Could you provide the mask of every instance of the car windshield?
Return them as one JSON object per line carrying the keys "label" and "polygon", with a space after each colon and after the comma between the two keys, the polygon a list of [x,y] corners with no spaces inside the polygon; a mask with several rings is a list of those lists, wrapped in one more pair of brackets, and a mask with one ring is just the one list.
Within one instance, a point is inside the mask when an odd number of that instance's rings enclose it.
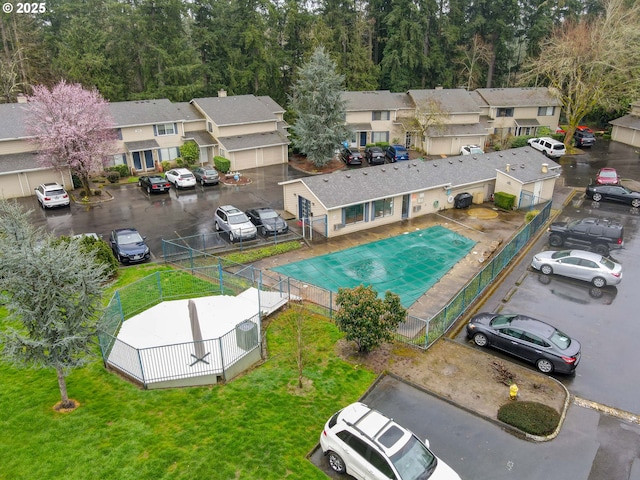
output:
{"label": "car windshield", "polygon": [[437,465],[437,460],[433,454],[427,449],[425,445],[412,435],[407,443],[395,454],[390,459],[400,474],[400,478],[410,480],[423,480],[429,478]]}
{"label": "car windshield", "polygon": [[549,339],[552,343],[562,350],[566,350],[571,344],[571,340],[569,336],[558,330],[555,330]]}
{"label": "car windshield", "polygon": [[515,316],[516,315],[498,315],[490,322],[491,326],[496,327],[500,326],[509,325],[511,321]]}
{"label": "car windshield", "polygon": [[135,232],[128,232],[126,233],[118,233],[117,235],[118,243],[121,245],[135,244],[138,243],[143,242],[143,240],[139,233]]}
{"label": "car windshield", "polygon": [[235,225],[247,222],[249,220],[248,219],[244,213],[239,213],[241,214],[229,215],[228,219],[229,223]]}
{"label": "car windshield", "polygon": [[264,211],[260,213],[260,218],[263,219],[270,219],[277,218],[278,216],[278,214],[274,211]]}
{"label": "car windshield", "polygon": [[560,251],[554,252],[551,256],[551,258],[555,259],[559,259],[564,258],[570,256],[570,251],[566,250],[562,251]]}
{"label": "car windshield", "polygon": [[599,174],[600,177],[605,178],[617,178],[617,173],[609,171],[601,171]]}

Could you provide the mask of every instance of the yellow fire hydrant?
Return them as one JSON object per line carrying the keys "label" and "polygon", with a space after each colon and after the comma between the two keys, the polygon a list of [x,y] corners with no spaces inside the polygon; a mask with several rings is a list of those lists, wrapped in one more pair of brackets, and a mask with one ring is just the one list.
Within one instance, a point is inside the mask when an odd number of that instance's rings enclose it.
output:
{"label": "yellow fire hydrant", "polygon": [[515,384],[511,384],[509,389],[510,399],[512,400],[516,400],[518,395],[518,386],[514,383]]}

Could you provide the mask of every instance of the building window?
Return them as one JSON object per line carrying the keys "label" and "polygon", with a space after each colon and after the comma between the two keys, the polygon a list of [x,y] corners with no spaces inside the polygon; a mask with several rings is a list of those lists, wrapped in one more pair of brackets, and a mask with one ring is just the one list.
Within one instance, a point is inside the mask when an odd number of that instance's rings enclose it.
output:
{"label": "building window", "polygon": [[394,199],[390,198],[385,199],[377,200],[372,203],[373,209],[373,218],[379,218],[393,215],[393,200]]}
{"label": "building window", "polygon": [[359,204],[343,208],[343,214],[344,224],[353,224],[364,221],[364,204]]}
{"label": "building window", "polygon": [[514,115],[514,108],[498,108],[497,112],[497,116],[500,117],[513,117]]}
{"label": "building window", "polygon": [[371,137],[372,143],[385,142],[389,143],[389,132],[387,131],[385,132],[372,132]]}
{"label": "building window", "polygon": [[118,154],[115,154],[113,157],[113,165],[119,165],[126,164],[126,154],[122,153]]}
{"label": "building window", "polygon": [[166,124],[162,124],[154,125],[154,132],[156,136],[173,135],[177,134],[177,124],[173,123],[168,123]]}
{"label": "building window", "polygon": [[372,114],[372,120],[390,120],[390,112],[388,111],[373,111]]}
{"label": "building window", "polygon": [[123,140],[122,131],[122,129],[121,128],[117,128],[116,131],[116,135],[118,140]]}
{"label": "building window", "polygon": [[180,152],[178,147],[171,147],[169,148],[163,148],[159,149],[160,162],[161,161],[170,161],[174,160],[179,157],[180,157]]}
{"label": "building window", "polygon": [[213,131],[212,123],[211,122],[207,122],[207,129],[209,133],[212,133]]}
{"label": "building window", "polygon": [[553,116],[555,113],[555,107],[553,106],[550,106],[546,107],[539,107],[538,110],[538,116]]}

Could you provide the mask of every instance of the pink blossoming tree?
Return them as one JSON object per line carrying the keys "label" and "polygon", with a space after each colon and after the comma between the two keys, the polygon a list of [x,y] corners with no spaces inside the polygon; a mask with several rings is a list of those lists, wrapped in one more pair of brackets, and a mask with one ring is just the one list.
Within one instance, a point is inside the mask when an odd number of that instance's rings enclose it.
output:
{"label": "pink blossoming tree", "polygon": [[93,174],[101,171],[111,155],[115,153],[116,130],[107,103],[96,89],[86,90],[79,84],[69,84],[63,80],[50,90],[45,86],[37,86],[33,88],[33,93],[28,99],[27,132],[38,146],[41,165],[49,167],[54,167],[58,169],[69,168],[73,174],[77,175],[86,194],[90,194],[89,178]]}

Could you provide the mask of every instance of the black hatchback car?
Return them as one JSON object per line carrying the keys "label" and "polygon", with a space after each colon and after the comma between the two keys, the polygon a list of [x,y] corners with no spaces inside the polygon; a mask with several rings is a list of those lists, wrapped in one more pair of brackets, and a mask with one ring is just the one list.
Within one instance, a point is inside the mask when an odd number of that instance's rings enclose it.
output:
{"label": "black hatchback car", "polygon": [[113,230],[110,235],[109,242],[113,252],[120,263],[136,263],[146,261],[150,259],[150,250],[145,241],[145,237],[142,237],[135,228],[124,228]]}
{"label": "black hatchback car", "polygon": [[596,185],[592,184],[587,187],[585,192],[586,196],[596,202],[604,200],[621,203],[628,204],[635,208],[640,208],[640,192],[633,191],[621,185]]}
{"label": "black hatchback car", "polygon": [[580,360],[581,348],[580,343],[547,323],[524,315],[511,314],[481,313],[474,316],[467,325],[467,337],[473,340],[475,344],[481,347],[490,346],[534,364],[538,370],[546,374],[554,372],[570,374],[574,372]]}

